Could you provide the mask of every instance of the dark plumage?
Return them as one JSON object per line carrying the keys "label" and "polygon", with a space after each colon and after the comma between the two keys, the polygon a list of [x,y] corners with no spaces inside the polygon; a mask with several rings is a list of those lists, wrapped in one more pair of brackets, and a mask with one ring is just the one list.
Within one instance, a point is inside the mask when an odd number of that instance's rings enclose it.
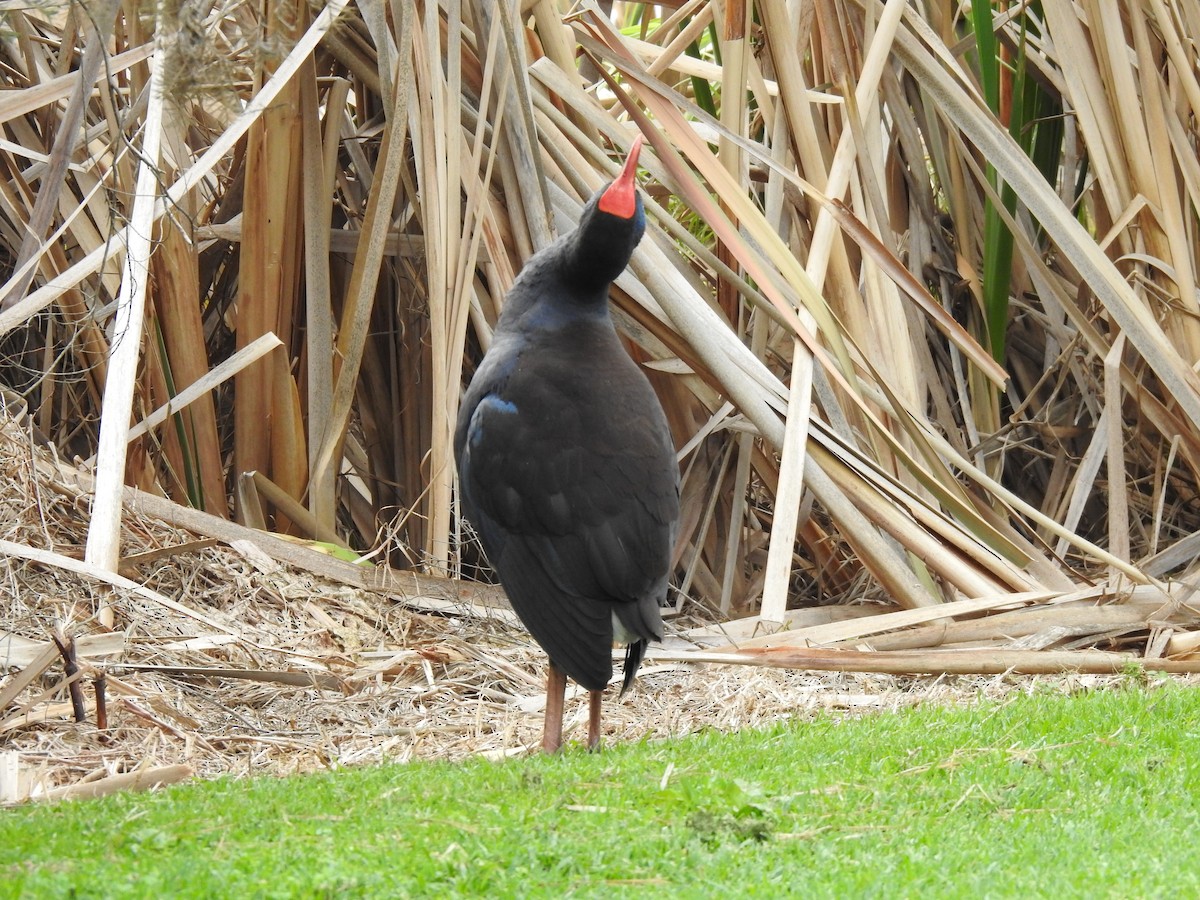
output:
{"label": "dark plumage", "polygon": [[625,268],[644,230],[644,214],[635,179],[639,137],[619,178],[590,199],[576,229],[529,259],[512,287],[489,349],[463,400],[454,440],[464,514],[473,524],[517,614],[550,658],[545,748],[553,752],[561,742],[563,672],[591,692],[590,745],[599,742],[599,695],[611,678],[613,640],[628,643],[622,694],[631,685],[649,640],[663,637],[659,601],[665,596],[678,517],[678,465],[664,413],[644,374],[622,348],[608,310],[609,283]]}

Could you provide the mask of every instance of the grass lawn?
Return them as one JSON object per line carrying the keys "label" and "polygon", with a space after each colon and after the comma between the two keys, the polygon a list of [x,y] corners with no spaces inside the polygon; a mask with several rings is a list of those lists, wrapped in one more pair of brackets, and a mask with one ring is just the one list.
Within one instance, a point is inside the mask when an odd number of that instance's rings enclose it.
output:
{"label": "grass lawn", "polygon": [[669,742],[614,746],[594,755],[573,748],[559,757],[364,768],[287,779],[223,780],[98,800],[0,811],[0,897],[236,897],[563,896],[782,897],[1143,897],[1200,895],[1196,842],[1200,826],[1200,692],[1168,683],[1139,687],[1133,678],[1125,688],[1065,696],[1048,692],[957,708],[925,707],[852,719],[826,717],[740,734],[707,733]]}

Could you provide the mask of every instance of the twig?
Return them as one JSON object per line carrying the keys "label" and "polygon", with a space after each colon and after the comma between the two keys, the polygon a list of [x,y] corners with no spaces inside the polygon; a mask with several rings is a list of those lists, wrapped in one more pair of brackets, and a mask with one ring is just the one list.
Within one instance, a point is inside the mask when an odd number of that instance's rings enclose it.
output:
{"label": "twig", "polygon": [[51,636],[63,659],[67,684],[75,721],[80,723],[86,720],[86,707],[80,682],[78,677],[79,669],[76,658],[74,640],[70,638],[63,639],[56,635]]}

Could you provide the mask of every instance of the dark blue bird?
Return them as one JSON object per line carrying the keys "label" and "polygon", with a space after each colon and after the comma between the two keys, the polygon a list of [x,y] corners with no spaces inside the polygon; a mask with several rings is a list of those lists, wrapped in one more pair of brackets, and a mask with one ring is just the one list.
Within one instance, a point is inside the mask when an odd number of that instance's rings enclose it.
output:
{"label": "dark blue bird", "polygon": [[589,748],[599,745],[601,694],[611,679],[613,642],[627,643],[622,695],[633,681],[649,640],[662,638],[660,603],[666,594],[679,513],[679,471],[665,413],[644,374],[623,349],[608,309],[610,283],[624,270],[645,229],[645,217],[635,178],[641,138],[637,137],[619,177],[589,200],[577,228],[530,258],[510,290],[490,347],[464,397],[454,438],[463,513],[475,527],[517,615],[550,657],[543,748],[550,753],[561,747],[563,703],[567,675],[589,691]]}

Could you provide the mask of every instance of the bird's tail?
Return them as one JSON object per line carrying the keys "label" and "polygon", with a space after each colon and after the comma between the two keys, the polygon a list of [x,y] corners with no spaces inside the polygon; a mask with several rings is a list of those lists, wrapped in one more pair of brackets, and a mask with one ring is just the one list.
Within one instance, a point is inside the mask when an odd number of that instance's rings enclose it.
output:
{"label": "bird's tail", "polygon": [[626,649],[623,684],[619,696],[623,697],[632,685],[646,651],[648,643],[645,639],[629,642]]}

